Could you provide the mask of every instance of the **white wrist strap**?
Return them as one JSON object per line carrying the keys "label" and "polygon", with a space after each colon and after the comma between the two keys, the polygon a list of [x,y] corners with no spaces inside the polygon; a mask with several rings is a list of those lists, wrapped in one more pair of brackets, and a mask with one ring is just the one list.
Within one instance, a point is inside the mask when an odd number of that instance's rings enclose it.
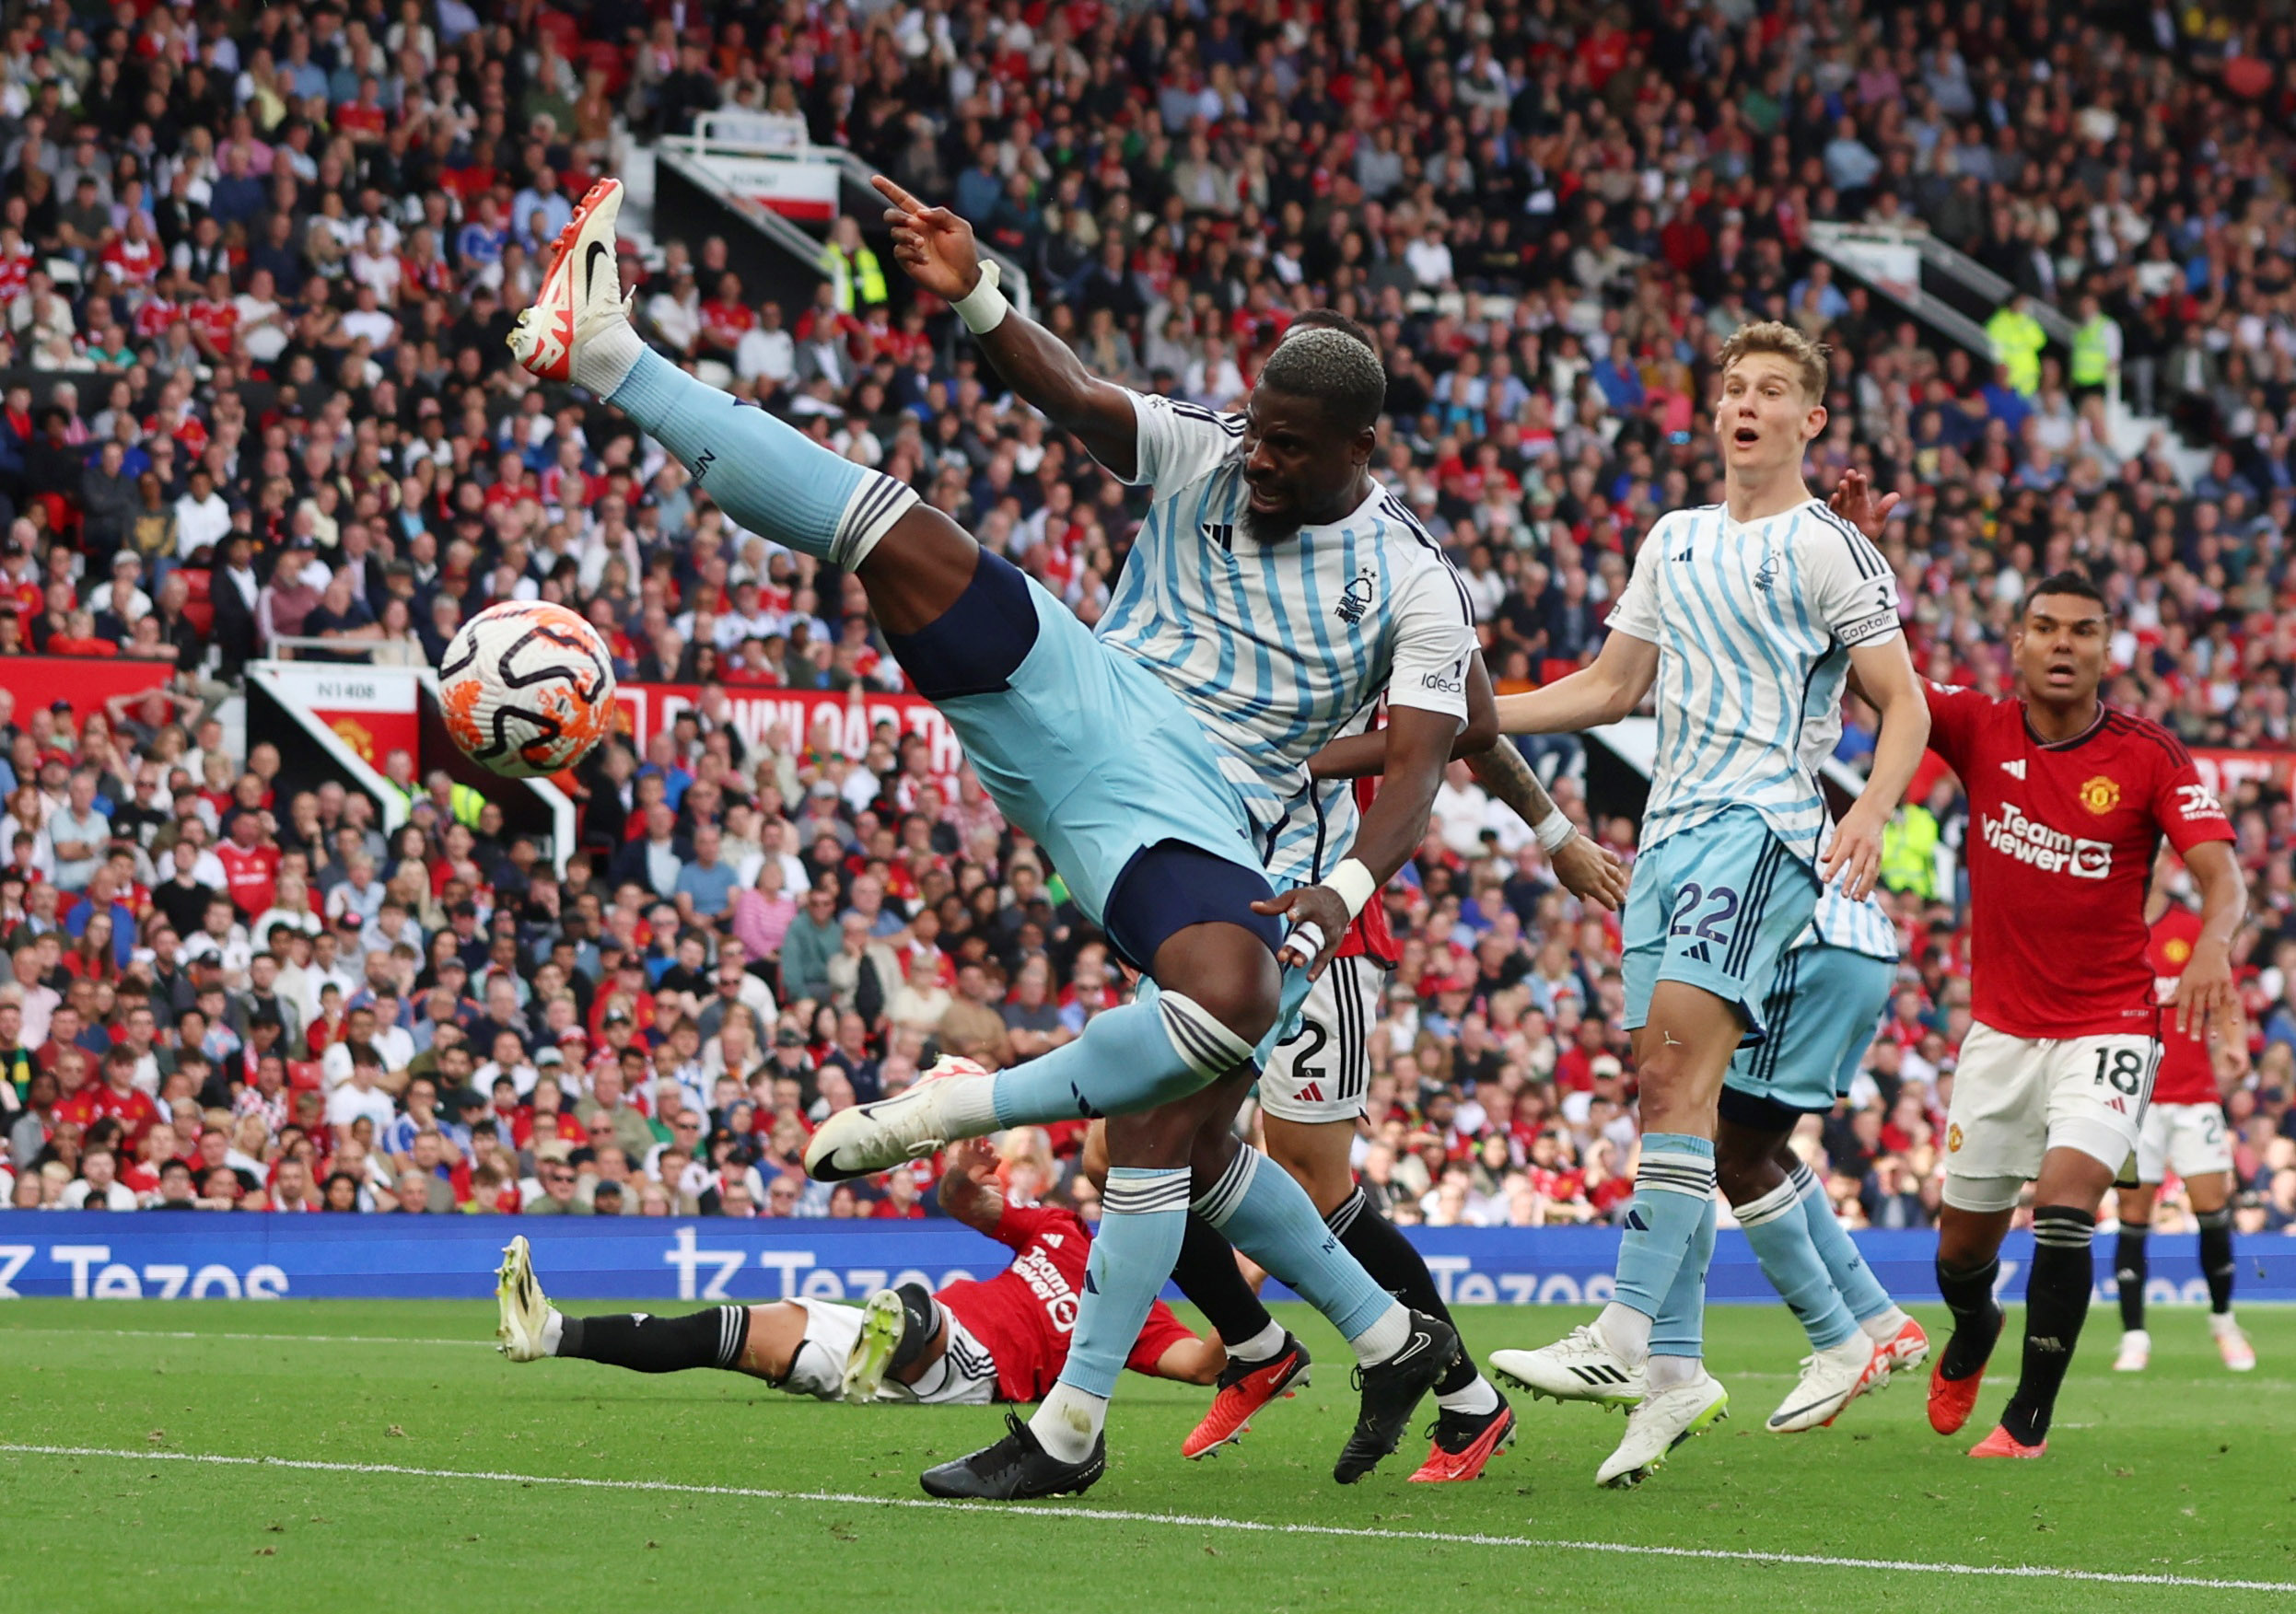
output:
{"label": "white wrist strap", "polygon": [[1358,915],[1378,889],[1379,884],[1366,865],[1357,859],[1350,857],[1344,861],[1323,884],[1340,896],[1346,904],[1350,920]]}
{"label": "white wrist strap", "polygon": [[1010,305],[999,290],[1000,270],[995,260],[981,262],[979,279],[973,288],[951,306],[970,331],[977,335],[993,330],[1001,323],[1010,311]]}
{"label": "white wrist strap", "polygon": [[1547,814],[1532,827],[1536,840],[1543,852],[1551,853],[1570,839],[1578,831],[1559,807],[1552,807]]}

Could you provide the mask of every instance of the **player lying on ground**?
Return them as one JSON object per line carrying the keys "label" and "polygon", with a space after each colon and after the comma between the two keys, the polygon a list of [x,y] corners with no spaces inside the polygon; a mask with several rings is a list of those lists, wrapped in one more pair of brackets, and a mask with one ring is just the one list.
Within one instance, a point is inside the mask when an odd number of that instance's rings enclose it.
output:
{"label": "player lying on ground", "polygon": [[[1565,1398],[1611,1401],[1623,1385],[1646,1384],[1618,1448],[1598,1469],[1599,1483],[1632,1486],[1662,1463],[1671,1448],[1725,1415],[1729,1396],[1701,1364],[1705,1276],[1715,1236],[1717,1097],[1741,1042],[1766,1032],[1765,1004],[1787,948],[1807,928],[1822,885],[1837,879],[1853,901],[1867,895],[1878,866],[1882,831],[1916,768],[1928,735],[1928,715],[1898,623],[1896,581],[1874,546],[1810,494],[1801,470],[1807,447],[1825,427],[1824,351],[1791,327],[1767,322],[1743,327],[1722,347],[1714,427],[1722,443],[1726,503],[1664,516],[1643,540],[1594,664],[1547,687],[1498,702],[1508,733],[1570,732],[1624,719],[1655,691],[1659,727],[1652,783],[1625,921],[1625,975],[1643,1133],[1636,1192],[1625,1213],[1614,1299],[1596,1321],[1520,1362],[1525,1380]],[[1843,679],[1854,665],[1882,716],[1867,789],[1835,827],[1813,775],[1838,738]]]}
{"label": "player lying on ground", "polygon": [[[2211,1299],[2210,1330],[2225,1366],[2235,1373],[2254,1370],[2256,1354],[2232,1311],[2235,1271],[2232,1197],[2235,1180],[2231,1132],[2221,1101],[2222,1086],[2244,1079],[2250,1064],[2245,1027],[2237,1001],[2212,1027],[2162,1030],[2160,1067],[2140,1130],[2136,1157],[2136,1187],[2119,1188],[2119,1229],[2115,1264],[2124,1333],[2113,1365],[2116,1372],[2142,1372],[2150,1363],[2150,1342],[2146,1325],[2147,1243],[2157,1197],[2168,1169],[2180,1178],[2198,1228],[2201,1263]],[[2161,1002],[2173,1004],[2179,979],[2192,958],[2202,932],[2199,915],[2175,894],[2177,868],[2164,853],[2155,866],[2148,953]]]}
{"label": "player lying on ground", "polygon": [[[2038,1457],[2089,1307],[2096,1210],[2139,1142],[2159,1058],[2161,1007],[2147,952],[2145,895],[2156,848],[2165,835],[2201,887],[2200,928],[2172,999],[2174,1031],[2203,1034],[2234,1009],[2230,949],[2246,904],[2230,823],[2180,742],[2155,724],[2101,702],[2111,621],[2102,592],[2084,574],[2060,573],[2039,582],[2022,603],[2010,647],[2022,692],[1999,701],[1968,690],[1924,684],[1934,724],[1929,744],[1959,776],[1969,802],[1972,1026],[1962,1044],[1949,1110],[1936,1276],[1955,1326],[1932,1364],[1928,1416],[1938,1434],[1953,1434],[1969,1418],[2006,1314],[1995,1300],[1999,1246],[2031,1182],[2034,1254],[2028,1280],[2022,1376],[1996,1429],[1970,1451],[1974,1457]],[[1837,505],[1866,531],[1878,530],[1886,512],[1854,471],[1836,493]]]}
{"label": "player lying on ground", "polygon": [[[1091,378],[1050,334],[1011,312],[973,258],[969,230],[939,209],[900,251],[913,273],[936,274],[995,364],[1063,366],[1064,406],[1055,413],[1121,475],[1184,485],[1153,509],[1101,635],[899,482],[846,460],[647,350],[626,318],[615,256],[620,182],[607,180],[583,199],[511,343],[525,368],[601,396],[666,447],[735,523],[857,575],[899,664],[947,718],[1005,818],[1044,848],[1081,908],[1155,986],[1094,1019],[1077,1041],[1007,1072],[922,1083],[892,1101],[840,1112],[812,1140],[808,1167],[822,1177],[857,1176],[998,1128],[1087,1114],[1122,1115],[1092,1272],[1062,1379],[1028,1427],[927,1480],[933,1489],[1006,1498],[1085,1489],[1103,1472],[1105,1402],[1180,1247],[1190,1204],[1334,1321],[1363,1368],[1359,1417],[1335,1472],[1365,1469],[1395,1446],[1415,1406],[1457,1351],[1452,1330],[1398,1304],[1335,1242],[1296,1182],[1238,1150],[1227,1129],[1260,1049],[1280,1031],[1309,982],[1279,968],[1279,948],[1319,967],[1355,911],[1413,853],[1452,747],[1488,748],[1490,723],[1466,724],[1472,612],[1439,555],[1393,516],[1368,471],[1384,377],[1357,343],[1313,332],[1272,356],[1253,397],[1252,424],[1186,413]],[[1351,805],[1297,789],[1300,763],[1386,691],[1392,693],[1391,785],[1358,827]],[[1316,631],[1279,635],[1285,598],[1303,602]],[[1286,941],[1283,915],[1321,927],[1315,946]],[[1270,883],[1267,846],[1280,842],[1288,885],[1279,898]],[[1323,623],[1326,601],[1350,608]]]}
{"label": "player lying on ground", "polygon": [[[746,1373],[789,1392],[828,1400],[982,1404],[1041,1400],[1066,1361],[1090,1244],[1090,1231],[1068,1210],[1008,1205],[993,1183],[997,1155],[977,1139],[952,1147],[938,1195],[948,1214],[1014,1250],[1014,1261],[994,1279],[957,1282],[934,1294],[914,1283],[875,1292],[859,1306],[808,1298],[714,1307],[670,1318],[640,1314],[566,1318],[548,1303],[533,1270],[527,1239],[513,1238],[499,1273],[497,1348],[516,1363],[553,1356],[589,1360],[649,1373],[716,1368]],[[1159,1300],[1125,1364],[1147,1376],[1209,1386],[1228,1364],[1218,1339],[1195,1336]]]}

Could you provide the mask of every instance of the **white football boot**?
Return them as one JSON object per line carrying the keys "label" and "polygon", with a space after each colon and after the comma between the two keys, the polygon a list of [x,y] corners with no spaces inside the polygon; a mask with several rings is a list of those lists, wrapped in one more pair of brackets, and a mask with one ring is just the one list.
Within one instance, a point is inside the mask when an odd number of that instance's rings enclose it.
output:
{"label": "white football boot", "polygon": [[529,1362],[552,1355],[563,1323],[543,1295],[532,1267],[527,1237],[518,1235],[507,1245],[498,1272],[497,1295],[499,1318],[496,1350],[514,1362]]}
{"label": "white football boot", "polygon": [[988,1126],[968,1125],[960,1118],[994,1113],[985,1092],[979,1085],[993,1082],[993,1074],[973,1060],[944,1056],[908,1088],[890,1098],[837,1111],[825,1120],[808,1144],[804,1161],[807,1173],[816,1180],[836,1182],[868,1176],[935,1154],[960,1138],[995,1130],[993,1119]]}
{"label": "white football boot", "polygon": [[1614,1409],[1631,1408],[1649,1393],[1645,1369],[1629,1364],[1609,1346],[1599,1328],[1590,1323],[1575,1329],[1563,1340],[1536,1350],[1503,1350],[1492,1353],[1487,1362],[1498,1377],[1530,1392],[1534,1399],[1544,1395],[1561,1401],[1582,1400]]}
{"label": "white football boot", "polygon": [[642,345],[628,319],[628,304],[619,280],[616,226],[624,188],[619,179],[600,180],[583,198],[554,243],[556,255],[544,277],[537,300],[519,314],[508,341],[517,362],[542,379],[580,384],[601,395],[620,383]]}
{"label": "white football boot", "polygon": [[1729,1393],[1719,1382],[1701,1369],[1698,1378],[1650,1391],[1628,1414],[1626,1431],[1619,1446],[1597,1471],[1597,1484],[1614,1488],[1632,1488],[1663,1466],[1673,1448],[1727,1417]]}
{"label": "white football boot", "polygon": [[1860,1331],[1837,1346],[1815,1351],[1801,1360],[1801,1374],[1796,1385],[1766,1422],[1766,1429],[1776,1433],[1797,1433],[1830,1424],[1853,1399],[1885,1380],[1891,1369],[1891,1352]]}

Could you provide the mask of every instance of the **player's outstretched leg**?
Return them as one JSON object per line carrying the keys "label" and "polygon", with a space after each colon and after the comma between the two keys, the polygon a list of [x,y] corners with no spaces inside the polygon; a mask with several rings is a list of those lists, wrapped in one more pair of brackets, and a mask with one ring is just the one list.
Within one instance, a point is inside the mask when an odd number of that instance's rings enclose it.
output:
{"label": "player's outstretched leg", "polygon": [[497,1350],[516,1363],[555,1356],[590,1360],[645,1373],[665,1373],[704,1368],[740,1369],[748,1340],[750,1308],[741,1306],[714,1307],[676,1318],[656,1318],[643,1313],[568,1319],[549,1304],[533,1271],[529,1243],[522,1235],[507,1246],[498,1276]]}
{"label": "player's outstretched leg", "polygon": [[[611,402],[676,456],[736,523],[858,575],[903,668],[949,718],[1008,817],[1050,845],[1066,831],[1038,795],[1066,795],[1063,778],[1043,778],[1046,756],[1074,756],[1073,735],[1042,736],[1050,719],[1013,684],[1025,664],[1047,685],[1099,676],[1111,711],[1142,725],[1136,765],[1146,771],[1195,755],[1164,743],[1185,714],[1160,684],[1150,702],[1088,657],[1098,653],[1087,631],[1038,587],[895,480],[838,457],[761,410],[701,382],[646,348],[629,321],[618,276],[615,230],[623,187],[611,178],[591,188],[563,233],[536,303],[522,313],[510,343],[519,362],[537,376],[577,383]],[[1162,916],[1184,910],[1195,888],[1206,889],[1176,970],[1157,960],[1163,1002],[1128,1004],[1098,1016],[1078,1040],[995,1080],[956,1069],[889,1102],[842,1110],[810,1141],[808,1168],[829,1181],[867,1175],[1003,1126],[1145,1109],[1184,1096],[1247,1059],[1280,1007],[1272,956],[1281,924],[1250,914],[1250,901],[1271,895],[1264,877],[1176,840],[1177,854],[1153,844],[1104,893],[1113,935],[1123,882],[1137,882],[1142,909]],[[1194,786],[1226,792],[1207,754],[1194,776],[1126,782],[1187,800]],[[1074,883],[1092,858],[1063,839],[1055,854]],[[1142,843],[1103,836],[1089,853],[1119,860]],[[1238,952],[1265,936],[1270,958],[1240,961]],[[1203,749],[1200,732],[1188,726],[1188,745]]]}

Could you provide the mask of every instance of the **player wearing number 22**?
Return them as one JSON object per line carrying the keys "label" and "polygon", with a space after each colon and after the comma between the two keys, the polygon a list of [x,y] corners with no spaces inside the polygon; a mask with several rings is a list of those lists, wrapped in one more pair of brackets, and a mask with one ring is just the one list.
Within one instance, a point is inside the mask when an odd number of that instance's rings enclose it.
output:
{"label": "player wearing number 22", "polygon": [[[2004,1317],[1994,1298],[1999,1245],[2027,1181],[2034,1182],[2034,1255],[2028,1283],[2022,1375],[1997,1428],[1971,1456],[2038,1457],[2090,1303],[2094,1216],[2103,1195],[2135,1152],[2159,1060],[2163,1014],[2183,1032],[2233,1012],[2228,950],[2245,901],[2229,821],[2181,744],[2157,725],[2099,702],[2111,621],[2101,593],[2083,575],[2064,573],[2042,582],[2027,599],[2011,644],[2022,695],[1998,700],[1969,690],[1930,685],[1931,747],[1960,776],[1967,797],[1974,1023],[1962,1046],[1949,1112],[1937,1276],[1955,1327],[1933,1370],[1928,1412],[1937,1432],[1952,1434],[1967,1420]],[[2157,1000],[2144,909],[2155,849],[2165,836],[2201,887],[2203,912],[2174,1003]]]}

